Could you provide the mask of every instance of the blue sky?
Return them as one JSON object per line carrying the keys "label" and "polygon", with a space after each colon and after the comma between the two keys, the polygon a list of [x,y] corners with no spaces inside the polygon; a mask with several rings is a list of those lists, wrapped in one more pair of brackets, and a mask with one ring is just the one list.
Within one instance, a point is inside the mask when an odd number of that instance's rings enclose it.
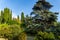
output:
{"label": "blue sky", "polygon": [[[16,16],[21,14],[21,12],[24,12],[26,16],[28,14],[29,15],[31,11],[32,13],[32,9],[34,5],[37,1],[38,0],[0,0],[0,10],[2,10],[7,7],[11,9],[13,14],[13,17],[17,17]],[[56,12],[60,12],[60,0],[45,0],[49,2],[54,6],[51,8],[51,11]],[[58,21],[60,21],[59,17],[60,19],[60,13],[58,16]]]}

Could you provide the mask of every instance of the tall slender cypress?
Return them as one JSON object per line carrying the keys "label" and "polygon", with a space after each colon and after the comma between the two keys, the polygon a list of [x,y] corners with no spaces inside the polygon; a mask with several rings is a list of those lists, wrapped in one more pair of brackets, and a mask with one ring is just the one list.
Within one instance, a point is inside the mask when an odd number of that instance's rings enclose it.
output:
{"label": "tall slender cypress", "polygon": [[23,23],[24,19],[24,13],[22,11],[21,16],[21,20]]}

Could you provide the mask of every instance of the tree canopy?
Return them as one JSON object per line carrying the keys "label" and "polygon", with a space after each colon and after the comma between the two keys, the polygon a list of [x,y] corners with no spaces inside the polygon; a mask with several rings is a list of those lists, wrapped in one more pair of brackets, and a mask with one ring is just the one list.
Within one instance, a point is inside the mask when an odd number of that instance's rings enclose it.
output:
{"label": "tree canopy", "polygon": [[[30,16],[28,15],[25,16],[24,14],[26,13],[22,12],[21,15],[21,19],[19,15],[17,15],[17,18],[13,18],[12,15],[12,10],[8,9],[10,8],[3,8],[5,9],[1,10],[0,19],[0,37],[7,38],[10,40],[27,40],[28,38],[26,37],[31,36],[35,37],[34,38],[34,40],[60,40],[60,22],[57,22],[58,17],[57,19],[59,13],[57,12],[53,12],[49,10],[54,6],[52,5],[48,2],[45,0],[38,0],[34,6],[33,6],[32,10],[33,10],[30,14]],[[31,40],[31,39],[30,38],[30,40]]]}

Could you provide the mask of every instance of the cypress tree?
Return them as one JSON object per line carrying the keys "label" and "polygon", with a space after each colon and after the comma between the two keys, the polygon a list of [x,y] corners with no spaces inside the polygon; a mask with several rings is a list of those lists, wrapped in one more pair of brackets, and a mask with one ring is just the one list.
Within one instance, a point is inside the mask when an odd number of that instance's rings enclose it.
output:
{"label": "cypress tree", "polygon": [[8,8],[4,8],[4,11],[1,12],[1,15],[3,23],[7,23],[8,21],[12,20],[12,11]]}
{"label": "cypress tree", "polygon": [[21,14],[21,28],[22,26],[25,30],[26,25],[25,24],[25,19],[23,11]]}
{"label": "cypress tree", "polygon": [[24,13],[22,11],[21,16],[21,21],[24,22]]}

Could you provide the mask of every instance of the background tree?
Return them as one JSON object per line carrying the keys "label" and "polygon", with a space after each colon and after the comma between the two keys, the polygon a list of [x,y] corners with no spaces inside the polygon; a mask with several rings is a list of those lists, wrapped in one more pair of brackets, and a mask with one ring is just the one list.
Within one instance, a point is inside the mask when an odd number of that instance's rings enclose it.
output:
{"label": "background tree", "polygon": [[0,20],[2,24],[4,22],[3,17],[3,11],[1,11]]}
{"label": "background tree", "polygon": [[4,11],[1,11],[1,13],[2,23],[6,23],[11,20],[12,20],[12,11],[8,8],[4,8]]}
{"label": "background tree", "polygon": [[12,19],[11,15],[13,13],[9,10],[11,9],[6,8],[4,10],[4,18],[5,22],[7,22],[11,20]]}
{"label": "background tree", "polygon": [[23,11],[21,14],[21,27],[25,28],[26,27],[25,22],[25,17]]}
{"label": "background tree", "polygon": [[22,11],[21,16],[21,20],[23,23],[24,19],[24,13]]}

